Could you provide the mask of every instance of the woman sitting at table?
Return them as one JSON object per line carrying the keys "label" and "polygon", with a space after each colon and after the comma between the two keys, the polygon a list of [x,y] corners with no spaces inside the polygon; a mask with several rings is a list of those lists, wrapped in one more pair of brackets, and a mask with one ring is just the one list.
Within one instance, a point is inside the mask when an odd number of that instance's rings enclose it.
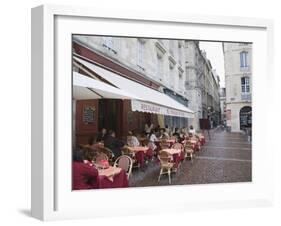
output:
{"label": "woman sitting at table", "polygon": [[155,134],[154,130],[151,130],[150,134],[148,136],[149,141],[148,143],[148,147],[152,150],[154,151],[157,147],[155,143],[153,142],[158,141],[158,139]]}
{"label": "woman sitting at table", "polygon": [[90,165],[83,162],[83,151],[81,150],[77,150],[79,151],[74,151],[73,155],[72,172],[72,186],[74,190],[89,189],[98,188],[98,173],[97,169]]}
{"label": "woman sitting at table", "polygon": [[132,131],[129,131],[128,134],[127,139],[127,143],[129,147],[133,147],[140,146],[140,143],[137,138]]}

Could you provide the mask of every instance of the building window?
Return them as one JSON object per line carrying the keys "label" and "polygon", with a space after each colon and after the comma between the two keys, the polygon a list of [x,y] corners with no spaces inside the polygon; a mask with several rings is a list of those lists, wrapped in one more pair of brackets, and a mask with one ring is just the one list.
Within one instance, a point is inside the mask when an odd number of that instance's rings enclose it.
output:
{"label": "building window", "polygon": [[182,64],[182,58],[183,54],[182,53],[182,49],[180,45],[178,48],[178,61],[181,66]]}
{"label": "building window", "polygon": [[169,52],[173,57],[174,55],[174,41],[173,40],[169,40]]}
{"label": "building window", "polygon": [[181,72],[179,72],[179,87],[180,91],[183,91],[184,89],[183,73]]}
{"label": "building window", "polygon": [[159,79],[163,79],[164,78],[163,71],[163,59],[157,55],[157,76]]}
{"label": "building window", "polygon": [[241,92],[244,93],[250,93],[250,84],[249,77],[242,77],[241,80]]}
{"label": "building window", "polygon": [[244,51],[240,53],[240,68],[246,68],[250,65],[247,64],[249,63],[248,60],[248,52]]}
{"label": "building window", "polygon": [[144,54],[145,48],[144,48],[145,43],[139,40],[137,42],[137,65],[140,69],[144,70]]}
{"label": "building window", "polygon": [[174,76],[174,69],[170,67],[169,74],[169,84],[172,90],[173,89],[175,88],[175,84],[176,80]]}
{"label": "building window", "polygon": [[117,40],[112,37],[103,37],[103,47],[107,48],[107,49],[115,54],[117,54]]}

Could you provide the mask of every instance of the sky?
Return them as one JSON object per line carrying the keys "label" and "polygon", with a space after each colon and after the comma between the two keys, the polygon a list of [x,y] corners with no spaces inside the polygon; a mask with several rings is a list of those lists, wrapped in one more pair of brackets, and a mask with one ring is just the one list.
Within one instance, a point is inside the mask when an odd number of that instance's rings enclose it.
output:
{"label": "sky", "polygon": [[224,60],[222,46],[222,42],[206,42],[200,41],[199,44],[199,46],[201,50],[205,50],[207,58],[209,59],[212,65],[213,69],[216,69],[216,71],[220,78],[220,87],[225,87],[225,79],[224,64]]}

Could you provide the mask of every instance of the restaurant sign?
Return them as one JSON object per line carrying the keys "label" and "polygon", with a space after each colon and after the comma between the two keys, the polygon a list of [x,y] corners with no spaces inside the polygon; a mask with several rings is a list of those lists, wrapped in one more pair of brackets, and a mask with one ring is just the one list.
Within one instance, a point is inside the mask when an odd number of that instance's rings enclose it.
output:
{"label": "restaurant sign", "polygon": [[182,111],[167,107],[160,105],[153,104],[148,102],[145,102],[137,100],[132,100],[131,103],[132,107],[132,111],[136,111],[152,113],[157,114],[173,116],[179,117],[192,118],[194,117],[192,113]]}

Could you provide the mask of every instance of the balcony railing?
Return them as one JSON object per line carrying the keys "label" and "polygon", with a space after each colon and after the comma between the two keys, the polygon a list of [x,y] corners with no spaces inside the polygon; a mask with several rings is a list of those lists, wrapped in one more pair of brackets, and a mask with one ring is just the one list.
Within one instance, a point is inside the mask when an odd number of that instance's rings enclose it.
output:
{"label": "balcony railing", "polygon": [[246,72],[250,71],[251,67],[250,69],[250,66],[240,66],[240,71]]}
{"label": "balcony railing", "polygon": [[246,101],[251,101],[251,93],[241,93],[241,100]]}

